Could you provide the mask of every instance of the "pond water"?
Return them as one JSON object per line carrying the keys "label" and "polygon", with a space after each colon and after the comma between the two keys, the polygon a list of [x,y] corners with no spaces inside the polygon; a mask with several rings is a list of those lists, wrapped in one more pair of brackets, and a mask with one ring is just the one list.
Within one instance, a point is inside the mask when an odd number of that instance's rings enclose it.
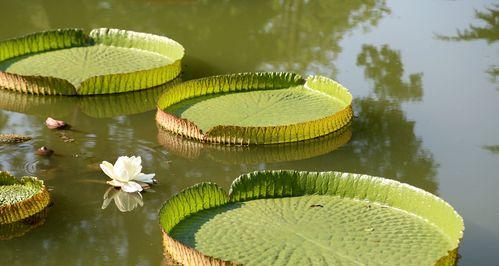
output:
{"label": "pond water", "polygon": [[[163,263],[161,236],[157,215],[162,202],[181,189],[202,181],[211,181],[227,187],[239,174],[262,169],[290,169],[319,171],[336,170],[382,176],[411,184],[438,195],[453,205],[465,220],[466,229],[460,251],[459,265],[499,265],[499,118],[498,47],[497,10],[493,1],[382,1],[375,0],[329,1],[194,1],[91,0],[81,1],[31,0],[27,1],[3,1],[0,14],[4,22],[0,30],[0,40],[51,28],[78,27],[86,28],[112,27],[166,35],[182,43],[186,50],[182,80],[217,74],[250,71],[293,71],[303,75],[318,74],[333,78],[349,88],[354,97],[354,111],[357,117],[347,131],[339,136],[289,146],[261,148],[216,148],[158,133],[155,122],[155,98],[165,87],[139,94],[78,99],[72,98],[50,98],[0,92],[0,133],[30,134],[35,140],[19,145],[0,145],[0,169],[18,175],[33,175],[41,177],[51,189],[54,204],[49,210],[45,224],[18,238],[0,242],[0,264],[19,265],[155,265]],[[142,199],[130,196],[128,205],[119,208],[137,207],[129,212],[121,212],[112,201],[102,210],[107,178],[97,167],[101,160],[114,161],[119,155],[141,155],[145,173],[155,172],[159,183],[151,193],[144,193]],[[56,132],[46,129],[43,123],[48,115],[73,124],[73,130]],[[42,158],[34,155],[34,151],[44,145],[56,150],[54,157]],[[112,192],[106,196],[119,198],[119,194]]]}

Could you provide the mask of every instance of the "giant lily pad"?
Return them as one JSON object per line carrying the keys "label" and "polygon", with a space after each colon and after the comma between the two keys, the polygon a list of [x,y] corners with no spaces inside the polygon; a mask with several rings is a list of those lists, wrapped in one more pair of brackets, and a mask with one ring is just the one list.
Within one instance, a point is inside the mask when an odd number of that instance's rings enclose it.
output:
{"label": "giant lily pad", "polygon": [[139,90],[156,86],[167,82],[175,78],[181,71],[181,60],[184,54],[184,48],[178,43],[166,37],[143,33],[114,29],[101,28],[92,30],[89,34],[79,29],[67,29],[42,32],[0,42],[0,87],[20,92],[37,94],[78,95],[105,94]]}
{"label": "giant lily pad", "polygon": [[6,172],[0,171],[0,225],[11,223],[24,219],[37,213],[46,208],[50,201],[50,196],[42,181],[34,177],[30,177],[28,176],[18,179]]}
{"label": "giant lily pad", "polygon": [[263,145],[219,145],[212,143],[205,143],[183,137],[161,129],[158,130],[158,142],[171,153],[189,159],[196,159],[205,155],[210,159],[217,162],[225,164],[256,163],[264,162],[267,163],[282,162],[307,159],[329,153],[345,145],[350,139],[352,134],[350,125],[345,127],[333,133],[316,138],[298,142]]}
{"label": "giant lily pad", "polygon": [[191,138],[207,142],[241,144],[266,144],[281,143],[305,140],[325,135],[335,131],[348,124],[352,117],[351,101],[352,97],[348,90],[333,80],[319,76],[312,76],[304,80],[299,75],[291,73],[244,73],[211,77],[185,82],[174,86],[160,97],[156,119],[159,125],[166,130]]}
{"label": "giant lily pad", "polygon": [[363,175],[333,172],[263,171],[242,175],[233,182],[228,194],[214,183],[202,183],[186,189],[168,200],[160,210],[160,221],[163,231],[165,252],[178,262],[188,265],[214,264],[219,265],[239,264],[254,265],[410,265],[452,265],[456,259],[457,249],[464,230],[463,220],[448,203],[437,197],[420,189],[388,179]]}

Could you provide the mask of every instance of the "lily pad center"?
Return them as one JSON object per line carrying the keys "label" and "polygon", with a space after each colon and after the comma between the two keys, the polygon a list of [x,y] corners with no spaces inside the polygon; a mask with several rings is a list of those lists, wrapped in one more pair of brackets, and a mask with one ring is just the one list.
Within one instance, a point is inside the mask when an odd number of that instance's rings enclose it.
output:
{"label": "lily pad center", "polygon": [[76,87],[85,80],[92,77],[97,76],[132,72],[160,67],[174,62],[170,58],[155,52],[148,51],[135,48],[126,48],[99,44],[94,46],[77,47],[38,53],[15,57],[5,61],[0,62],[0,71],[29,76],[50,76],[67,80]]}
{"label": "lily pad center", "polygon": [[420,217],[402,210],[374,203],[335,196],[315,195],[297,197],[253,200],[240,203],[234,203],[198,212],[176,225],[170,233],[173,238],[210,256],[243,264],[254,265],[363,265],[368,263],[390,265],[400,264],[409,265],[429,265],[442,256],[446,255],[444,251],[452,248],[451,242],[437,227]]}
{"label": "lily pad center", "polygon": [[20,183],[13,182],[9,182],[4,184],[0,180],[0,206],[11,205],[22,201],[30,198],[36,194],[40,192],[41,188],[38,186],[29,185],[25,185]]}
{"label": "lily pad center", "polygon": [[204,96],[180,102],[167,108],[165,111],[173,114],[178,117],[192,121],[204,132],[218,125],[227,125],[248,127],[289,125],[299,123],[320,119],[328,116],[345,108],[348,104],[335,97],[313,90],[308,89],[301,85],[289,88],[218,94]]}

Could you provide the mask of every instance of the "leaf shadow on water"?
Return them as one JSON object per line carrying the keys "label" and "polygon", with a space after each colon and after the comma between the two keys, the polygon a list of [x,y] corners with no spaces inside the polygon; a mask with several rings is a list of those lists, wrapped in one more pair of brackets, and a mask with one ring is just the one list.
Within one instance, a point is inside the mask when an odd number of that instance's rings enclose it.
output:
{"label": "leaf shadow on water", "polygon": [[21,237],[37,227],[41,226],[45,223],[48,213],[49,207],[48,207],[31,216],[15,222],[7,224],[0,224],[0,240],[9,240],[14,238]]}
{"label": "leaf shadow on water", "polygon": [[153,88],[139,91],[123,93],[112,95],[79,96],[49,96],[26,94],[5,90],[0,90],[0,108],[6,110],[15,112],[35,115],[45,117],[64,117],[80,111],[89,116],[97,118],[116,117],[114,116],[136,114],[146,112],[155,109],[158,98],[163,92],[172,86],[179,83],[182,79],[178,78],[170,82]]}
{"label": "leaf shadow on water", "polygon": [[205,156],[218,163],[225,164],[248,164],[262,162],[270,163],[300,160],[310,158],[329,153],[345,145],[351,138],[352,134],[350,124],[343,128],[330,134],[317,138],[304,141],[279,144],[261,145],[224,145],[208,143],[204,143],[196,140],[192,140],[166,131],[158,127],[158,142],[169,152],[190,160]]}

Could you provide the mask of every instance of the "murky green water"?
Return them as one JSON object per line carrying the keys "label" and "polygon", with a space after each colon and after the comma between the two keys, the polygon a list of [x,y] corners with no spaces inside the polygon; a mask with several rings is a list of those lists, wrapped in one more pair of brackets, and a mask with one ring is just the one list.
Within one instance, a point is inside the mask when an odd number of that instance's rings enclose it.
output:
{"label": "murky green water", "polygon": [[[83,1],[30,0],[26,1],[2,1],[0,39],[51,28],[70,27],[113,27],[167,35],[186,46],[183,80],[215,74],[249,71],[294,71],[301,74],[319,74],[334,78],[350,89],[355,98],[354,110],[358,118],[344,135],[284,147],[219,149],[190,142],[167,135],[158,135],[154,119],[154,100],[163,88],[136,95],[123,95],[119,97],[67,98],[44,98],[1,92],[0,97],[0,132],[32,135],[35,141],[13,146],[0,146],[0,169],[19,175],[31,174],[42,177],[51,188],[54,204],[50,209],[45,224],[22,237],[0,243],[0,264],[19,265],[156,265],[162,262],[162,244],[157,212],[163,201],[179,190],[201,181],[213,181],[226,186],[239,174],[261,169],[335,170],[364,173],[396,179],[430,191],[450,202],[464,218],[466,227],[459,265],[495,265],[499,263],[499,155],[497,146],[499,142],[499,85],[497,81],[499,51],[497,17],[486,19],[487,7],[493,8],[494,1],[197,1],[143,1],[139,0]],[[145,172],[155,172],[160,183],[154,187],[155,192],[143,194],[143,206],[124,214],[112,203],[102,211],[103,195],[109,187],[103,183],[107,178],[96,166],[103,160],[113,161],[124,154],[143,156]],[[74,131],[56,132],[45,129],[42,123],[48,115],[73,124]],[[44,145],[56,150],[56,155],[49,158],[36,157],[34,150]],[[457,37],[457,30],[463,32],[472,25],[486,29]],[[474,9],[485,14],[484,20],[478,19]]]}

